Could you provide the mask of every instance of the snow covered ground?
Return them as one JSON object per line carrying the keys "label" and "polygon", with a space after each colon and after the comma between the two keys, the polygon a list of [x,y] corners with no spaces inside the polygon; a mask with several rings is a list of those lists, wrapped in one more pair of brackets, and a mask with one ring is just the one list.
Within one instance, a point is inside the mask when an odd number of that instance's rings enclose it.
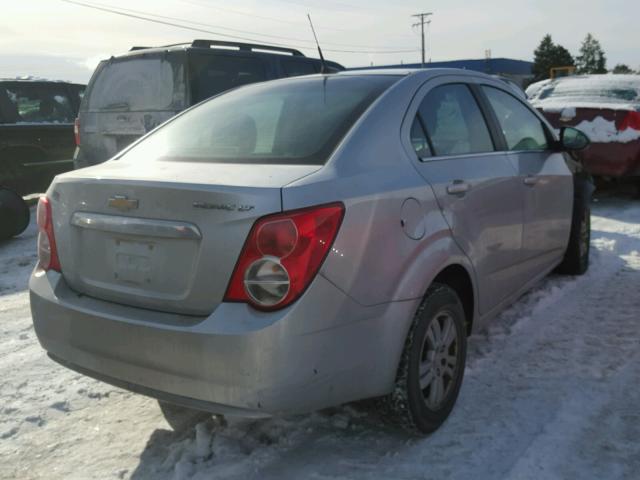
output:
{"label": "snow covered ground", "polygon": [[171,431],[152,400],[105,385],[62,368],[48,359],[40,348],[31,325],[26,282],[35,259],[35,226],[18,239],[0,244],[0,479],[119,479],[212,479],[434,479],[638,479],[640,474],[640,201],[620,198],[602,198],[594,207],[591,270],[581,278],[550,277],[498,318],[487,331],[470,339],[469,365],[458,403],[451,417],[439,431],[427,438],[414,438],[382,425],[376,417],[348,406],[309,415],[256,421],[232,420],[225,427],[212,418],[180,432]]}

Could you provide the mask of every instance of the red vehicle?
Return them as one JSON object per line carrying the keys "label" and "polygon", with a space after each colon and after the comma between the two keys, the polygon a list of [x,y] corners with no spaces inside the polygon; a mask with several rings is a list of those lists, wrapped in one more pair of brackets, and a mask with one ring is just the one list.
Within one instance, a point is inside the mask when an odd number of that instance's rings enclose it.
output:
{"label": "red vehicle", "polygon": [[579,156],[588,172],[595,176],[611,178],[635,177],[640,187],[640,75],[622,75],[604,74],[567,77],[545,82],[540,88],[531,88],[529,100],[548,120],[554,127],[571,126],[577,128],[587,134],[591,140],[591,146],[580,152]]}

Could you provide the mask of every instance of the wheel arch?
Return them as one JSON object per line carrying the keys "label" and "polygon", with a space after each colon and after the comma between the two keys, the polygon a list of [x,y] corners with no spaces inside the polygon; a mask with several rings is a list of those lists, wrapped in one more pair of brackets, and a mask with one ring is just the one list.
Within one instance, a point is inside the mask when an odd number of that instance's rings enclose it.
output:
{"label": "wheel arch", "polygon": [[460,264],[450,264],[440,271],[434,278],[430,285],[434,283],[444,284],[453,289],[457,294],[462,304],[465,315],[465,322],[468,336],[472,333],[475,315],[475,310],[476,302],[472,277],[465,267]]}

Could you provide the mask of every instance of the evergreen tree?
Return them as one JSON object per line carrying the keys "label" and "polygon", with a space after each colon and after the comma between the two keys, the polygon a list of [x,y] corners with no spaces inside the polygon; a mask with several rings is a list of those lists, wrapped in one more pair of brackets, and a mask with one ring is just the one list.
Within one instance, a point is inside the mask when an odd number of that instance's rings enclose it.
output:
{"label": "evergreen tree", "polygon": [[547,34],[543,38],[537,49],[534,52],[534,63],[532,70],[534,77],[534,82],[548,78],[551,67],[573,66],[575,63],[573,58],[567,49],[560,45],[553,43],[551,35]]}
{"label": "evergreen tree", "polygon": [[628,65],[624,64],[618,64],[613,68],[612,73],[617,74],[631,74],[635,73]]}
{"label": "evergreen tree", "polygon": [[576,60],[578,73],[583,74],[592,74],[607,73],[606,64],[606,59],[605,54],[598,40],[588,33],[580,48],[580,53]]}

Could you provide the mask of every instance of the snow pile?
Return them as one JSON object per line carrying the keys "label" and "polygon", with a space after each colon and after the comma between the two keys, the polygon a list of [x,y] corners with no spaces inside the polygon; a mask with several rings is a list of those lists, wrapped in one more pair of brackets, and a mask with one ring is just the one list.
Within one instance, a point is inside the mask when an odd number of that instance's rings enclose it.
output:
{"label": "snow pile", "polygon": [[600,117],[596,117],[591,121],[584,120],[574,127],[586,134],[593,143],[611,143],[609,142],[626,143],[640,139],[640,131],[629,128],[622,131],[618,130],[614,121],[610,121]]}
{"label": "snow pile", "polygon": [[87,478],[153,480],[346,479],[361,480],[442,478],[453,479],[563,479],[567,478],[629,480],[637,478],[640,467],[640,388],[640,320],[638,316],[640,284],[640,203],[608,198],[593,205],[592,263],[589,272],[581,277],[551,276],[494,320],[487,330],[470,338],[468,368],[456,409],[440,431],[427,438],[412,437],[388,426],[374,411],[358,406],[339,407],[308,415],[258,420],[228,419],[228,424],[214,417],[180,431],[171,431],[153,400],[106,385],[51,363],[37,343],[31,324],[27,288],[28,275],[34,261],[36,227],[32,224],[22,237],[0,244],[0,454],[0,479],[41,478],[83,480]]}

